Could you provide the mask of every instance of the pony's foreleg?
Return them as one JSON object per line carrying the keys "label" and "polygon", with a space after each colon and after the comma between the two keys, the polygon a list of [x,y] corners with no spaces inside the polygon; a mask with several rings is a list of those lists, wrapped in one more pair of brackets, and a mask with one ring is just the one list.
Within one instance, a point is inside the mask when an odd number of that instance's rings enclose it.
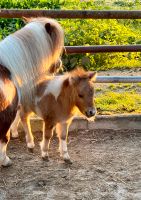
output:
{"label": "pony's foreleg", "polygon": [[33,152],[33,149],[35,145],[34,142],[34,138],[32,134],[30,123],[30,120],[28,114],[27,115],[21,112],[21,120],[23,127],[23,128],[25,132],[26,141],[28,149],[30,152]]}
{"label": "pony's foreleg", "polygon": [[49,159],[49,154],[48,154],[50,142],[51,139],[53,134],[53,126],[48,125],[45,121],[45,123],[43,129],[43,138],[40,144],[41,150],[41,155],[43,159],[48,161]]}
{"label": "pony's foreleg", "polygon": [[56,130],[59,140],[59,147],[60,155],[63,159],[64,161],[71,164],[73,162],[71,162],[69,154],[68,155],[67,142],[68,130],[69,124],[67,123],[58,123],[56,126]]}
{"label": "pony's foreleg", "polygon": [[8,131],[7,135],[1,139],[0,140],[0,165],[2,166],[6,166],[7,167],[12,165],[12,161],[10,159],[6,154],[7,145],[9,141],[10,136],[10,132]]}
{"label": "pony's foreleg", "polygon": [[20,120],[20,109],[18,109],[15,119],[10,128],[11,133],[12,137],[13,138],[17,138],[18,136],[18,127]]}

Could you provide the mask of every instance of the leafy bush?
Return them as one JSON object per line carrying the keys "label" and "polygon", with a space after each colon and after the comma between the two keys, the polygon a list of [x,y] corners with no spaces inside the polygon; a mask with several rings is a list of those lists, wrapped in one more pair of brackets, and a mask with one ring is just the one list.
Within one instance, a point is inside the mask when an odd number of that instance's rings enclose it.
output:
{"label": "leafy bush", "polygon": [[[22,0],[1,0],[0,7],[2,9],[37,9],[42,9],[40,8],[49,9],[60,9],[62,4],[63,4],[63,1],[57,0]],[[0,19],[0,39],[2,39],[4,38],[11,33],[12,33],[21,28],[24,24],[22,20],[20,19]]]}

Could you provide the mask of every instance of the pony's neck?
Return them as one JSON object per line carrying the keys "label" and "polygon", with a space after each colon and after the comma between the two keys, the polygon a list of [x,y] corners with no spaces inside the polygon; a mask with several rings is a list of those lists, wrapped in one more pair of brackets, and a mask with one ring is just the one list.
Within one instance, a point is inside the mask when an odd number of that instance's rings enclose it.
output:
{"label": "pony's neck", "polygon": [[75,107],[75,98],[76,92],[74,87],[70,85],[67,87],[62,88],[62,90],[58,99],[58,101],[60,101],[62,105],[62,108],[69,116],[72,112],[73,114],[73,111]]}

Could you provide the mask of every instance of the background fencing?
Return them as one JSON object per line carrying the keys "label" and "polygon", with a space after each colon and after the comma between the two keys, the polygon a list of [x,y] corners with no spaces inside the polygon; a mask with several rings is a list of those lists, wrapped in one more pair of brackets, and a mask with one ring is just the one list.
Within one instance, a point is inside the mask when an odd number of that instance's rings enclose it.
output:
{"label": "background fencing", "polygon": [[[73,19],[77,18],[86,19],[141,19],[141,11],[114,11],[116,10],[108,11],[102,11],[82,10],[29,10],[19,9],[21,10],[15,9],[1,9],[0,12],[0,17],[3,18],[12,18],[33,17],[43,17],[62,18]],[[65,52],[69,54],[75,53],[79,54],[80,53],[95,53],[116,52],[141,52],[141,45],[112,45],[94,45],[92,46],[66,46],[65,48]],[[141,76],[115,76],[117,77],[111,76],[98,76],[96,82],[101,83],[130,83],[128,82],[136,83],[141,82]]]}

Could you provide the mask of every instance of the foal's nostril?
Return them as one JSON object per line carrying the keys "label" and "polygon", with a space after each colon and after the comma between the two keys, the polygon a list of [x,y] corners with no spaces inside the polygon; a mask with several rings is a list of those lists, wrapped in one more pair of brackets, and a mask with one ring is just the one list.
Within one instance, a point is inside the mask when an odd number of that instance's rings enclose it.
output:
{"label": "foal's nostril", "polygon": [[91,117],[95,115],[96,113],[97,112],[93,109],[90,109],[86,111],[86,113],[87,117]]}

